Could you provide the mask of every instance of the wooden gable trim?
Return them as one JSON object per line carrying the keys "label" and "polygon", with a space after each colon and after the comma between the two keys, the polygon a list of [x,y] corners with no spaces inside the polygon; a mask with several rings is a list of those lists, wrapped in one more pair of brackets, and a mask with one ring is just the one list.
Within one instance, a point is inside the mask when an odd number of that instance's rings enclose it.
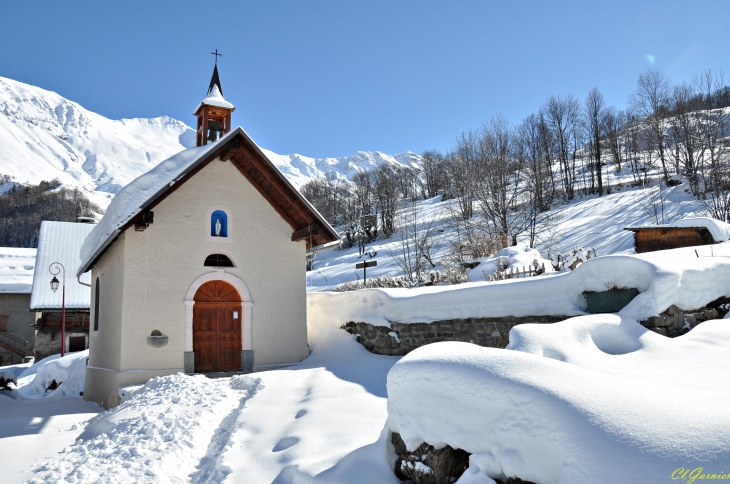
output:
{"label": "wooden gable trim", "polygon": [[[143,216],[147,212],[151,210],[211,162],[220,157],[221,161],[231,161],[246,178],[289,225],[294,232],[308,229],[310,225],[317,224],[320,228],[311,240],[314,246],[337,240],[338,236],[326,229],[321,231],[322,225],[319,219],[315,214],[301,199],[301,195],[293,191],[281,177],[280,173],[274,171],[258,151],[243,135],[239,133],[212,152],[201,162],[158,196],[141,207],[140,212],[125,223],[120,229],[120,234],[136,224]],[[311,245],[307,238],[307,246]],[[104,250],[96,259],[103,254]]]}

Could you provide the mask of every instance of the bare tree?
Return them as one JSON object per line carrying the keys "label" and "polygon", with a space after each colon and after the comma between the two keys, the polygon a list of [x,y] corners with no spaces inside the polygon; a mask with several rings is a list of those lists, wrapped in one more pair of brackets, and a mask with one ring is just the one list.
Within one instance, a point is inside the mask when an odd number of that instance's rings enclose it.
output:
{"label": "bare tree", "polygon": [[669,140],[672,146],[670,152],[675,166],[675,170],[687,177],[692,193],[696,196],[701,196],[700,179],[700,171],[703,165],[704,152],[707,147],[703,142],[700,133],[703,115],[700,111],[700,103],[693,85],[685,83],[675,86],[671,100],[671,109],[672,115],[669,119]]}
{"label": "bare tree", "polygon": [[599,90],[595,87],[590,90],[585,102],[585,108],[586,128],[589,140],[589,151],[592,162],[590,166],[594,171],[597,179],[598,191],[599,195],[604,195],[604,190],[602,172],[603,163],[602,156],[602,140],[604,136],[605,126],[606,109],[603,97]]}
{"label": "bare tree", "polygon": [[461,218],[466,221],[473,216],[474,212],[473,208],[474,200],[474,178],[476,171],[476,144],[474,136],[470,133],[463,133],[457,141],[457,145],[454,151],[448,155],[446,169],[449,176],[450,185],[448,186],[449,196],[457,199]]}
{"label": "bare tree", "polygon": [[664,73],[654,68],[650,68],[640,75],[637,81],[637,90],[629,97],[629,106],[632,112],[646,121],[652,132],[659,154],[665,182],[669,181],[669,174],[667,166],[665,150],[666,142],[666,123],[665,118],[669,103],[671,89],[669,80]]}
{"label": "bare tree", "polygon": [[445,170],[445,158],[441,153],[435,150],[424,151],[421,157],[420,165],[423,172],[424,182],[423,190],[426,197],[435,197],[441,189],[446,188],[447,178]]}
{"label": "bare tree", "polygon": [[623,154],[622,143],[623,139],[621,131],[627,122],[625,111],[617,111],[612,107],[606,110],[605,121],[605,132],[607,144],[616,168],[616,172],[620,172],[624,161]]}
{"label": "bare tree", "polygon": [[525,206],[522,199],[524,188],[522,181],[524,161],[520,153],[516,150],[515,133],[504,117],[497,115],[475,135],[477,141],[475,162],[474,193],[475,199],[486,216],[496,229],[506,237],[511,237],[513,245],[516,244],[516,236],[525,229]]}
{"label": "bare tree", "polygon": [[441,231],[438,227],[438,217],[424,215],[418,202],[410,199],[404,199],[402,207],[395,216],[394,225],[395,249],[387,249],[390,256],[402,270],[405,278],[413,285],[419,285],[423,279],[422,274],[428,267],[435,268],[434,254],[441,242],[439,235]]}
{"label": "bare tree", "polygon": [[564,98],[557,96],[550,96],[542,110],[545,114],[545,120],[550,129],[555,145],[555,149],[561,169],[563,188],[568,200],[573,199],[576,180],[576,168],[575,164],[580,122],[580,106],[577,100],[572,95]]}
{"label": "bare tree", "polygon": [[394,220],[399,192],[395,170],[391,165],[383,164],[378,167],[375,171],[375,183],[374,190],[376,202],[381,220],[381,229],[383,234],[387,239],[394,231]]}

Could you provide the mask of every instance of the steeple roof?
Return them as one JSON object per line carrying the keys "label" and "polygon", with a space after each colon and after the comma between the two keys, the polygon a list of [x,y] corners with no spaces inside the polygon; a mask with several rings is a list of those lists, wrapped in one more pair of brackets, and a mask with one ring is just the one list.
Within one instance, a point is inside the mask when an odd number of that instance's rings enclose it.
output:
{"label": "steeple roof", "polygon": [[208,91],[208,95],[210,95],[212,90],[213,90],[214,86],[217,86],[221,97],[223,96],[223,90],[221,85],[218,71],[217,67],[217,63],[214,67],[213,75],[212,76]]}
{"label": "steeple roof", "polygon": [[231,110],[231,111],[235,110],[234,105],[224,99],[217,66],[215,65],[213,73],[206,98],[203,99],[196,108],[193,115],[197,115],[202,106],[205,105]]}

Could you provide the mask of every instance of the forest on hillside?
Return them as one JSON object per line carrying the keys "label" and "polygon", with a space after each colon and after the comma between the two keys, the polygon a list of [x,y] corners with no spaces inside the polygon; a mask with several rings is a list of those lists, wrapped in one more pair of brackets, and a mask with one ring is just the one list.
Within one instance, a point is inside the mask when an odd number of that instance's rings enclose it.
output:
{"label": "forest on hillside", "polygon": [[76,222],[79,216],[96,217],[104,211],[98,206],[90,202],[80,190],[64,188],[57,179],[42,181],[36,185],[21,185],[14,182],[6,175],[0,175],[0,193],[8,184],[13,185],[0,196],[0,246],[7,247],[16,247],[33,248],[37,247],[41,220],[53,221]]}
{"label": "forest on hillside", "polygon": [[[548,236],[557,221],[550,219],[551,208],[580,196],[610,194],[620,183],[645,186],[655,182],[667,186],[685,183],[689,192],[703,203],[709,216],[722,220],[730,218],[730,86],[726,84],[723,75],[707,70],[689,82],[673,83],[662,71],[651,68],[641,74],[624,110],[607,105],[600,91],[594,87],[583,100],[571,95],[551,95],[537,110],[516,126],[498,114],[479,127],[461,134],[449,152],[427,151],[422,154],[419,170],[383,164],[374,170],[357,173],[350,182],[331,177],[311,181],[302,187],[302,193],[331,223],[341,229],[346,246],[371,240],[378,235],[388,237],[398,230],[397,208],[417,199],[437,196],[454,200],[452,219],[457,239],[453,243],[459,259],[482,257],[494,252],[495,248],[516,243],[517,237],[526,238],[533,248],[541,237]],[[410,224],[410,237],[417,252],[424,227]],[[657,223],[664,222],[657,213]]]}

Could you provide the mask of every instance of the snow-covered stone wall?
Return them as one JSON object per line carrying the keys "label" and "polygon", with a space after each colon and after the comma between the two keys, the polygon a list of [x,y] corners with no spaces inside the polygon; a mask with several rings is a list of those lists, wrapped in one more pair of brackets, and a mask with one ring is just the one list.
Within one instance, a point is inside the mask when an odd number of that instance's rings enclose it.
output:
{"label": "snow-covered stone wall", "polygon": [[437,321],[430,323],[404,323],[392,322],[390,328],[383,326],[377,326],[362,322],[349,322],[342,327],[347,331],[357,336],[359,342],[365,346],[371,353],[395,356],[403,356],[417,348],[428,344],[445,341],[455,341],[473,343],[483,347],[505,348],[509,342],[509,331],[518,324],[531,323],[550,323],[560,321],[567,318],[562,316],[507,317],[454,319]]}

